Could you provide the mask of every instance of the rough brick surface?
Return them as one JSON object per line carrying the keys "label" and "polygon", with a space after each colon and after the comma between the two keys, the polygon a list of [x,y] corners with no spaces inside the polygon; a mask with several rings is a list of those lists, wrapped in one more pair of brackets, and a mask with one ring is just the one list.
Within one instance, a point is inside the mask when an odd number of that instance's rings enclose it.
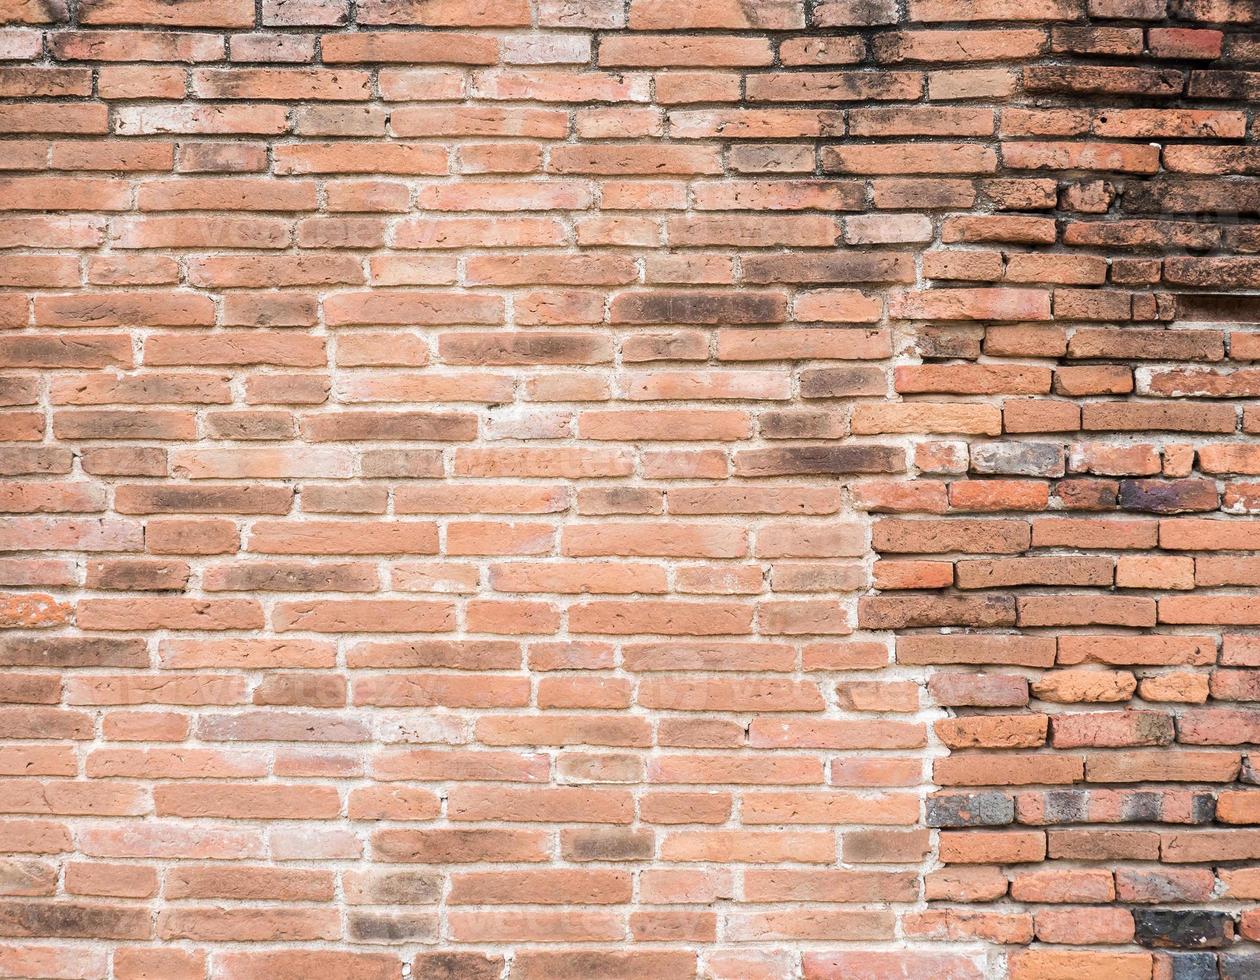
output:
{"label": "rough brick surface", "polygon": [[1260,707],[1260,169],[1252,109],[1260,93],[1260,3],[1243,0],[0,0],[0,976],[77,980],[493,980],[886,980],[1198,980],[1260,977]]}

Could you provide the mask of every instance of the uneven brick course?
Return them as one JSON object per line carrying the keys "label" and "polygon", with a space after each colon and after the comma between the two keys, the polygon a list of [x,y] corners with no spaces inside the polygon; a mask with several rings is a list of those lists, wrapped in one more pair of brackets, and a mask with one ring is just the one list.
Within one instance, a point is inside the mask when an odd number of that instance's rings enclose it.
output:
{"label": "uneven brick course", "polygon": [[0,976],[81,980],[619,980],[1060,980],[1243,980],[1260,976],[1260,777],[1248,754],[1260,731],[1260,285],[1260,1],[1207,0],[0,0],[0,902]]}

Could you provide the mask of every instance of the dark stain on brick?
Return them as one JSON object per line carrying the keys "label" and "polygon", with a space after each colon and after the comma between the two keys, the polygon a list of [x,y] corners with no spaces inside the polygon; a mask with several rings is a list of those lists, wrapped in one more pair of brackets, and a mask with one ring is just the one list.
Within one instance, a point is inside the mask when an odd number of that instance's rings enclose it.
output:
{"label": "dark stain on brick", "polygon": [[1190,822],[1198,824],[1204,824],[1212,822],[1215,818],[1217,802],[1215,796],[1210,793],[1201,793],[1194,796],[1192,800],[1190,818]]}
{"label": "dark stain on brick", "polygon": [[1054,488],[1054,495],[1066,510],[1095,511],[1113,510],[1117,507],[1119,489],[1118,482],[1114,480],[1092,479],[1071,479],[1059,481]]}
{"label": "dark stain on brick", "polygon": [[1081,791],[1047,791],[1044,796],[1044,819],[1046,823],[1077,823],[1087,819],[1088,805],[1088,793]]}
{"label": "dark stain on brick", "polygon": [[1121,809],[1122,819],[1127,822],[1158,822],[1160,819],[1163,801],[1162,793],[1156,792],[1138,791],[1126,795]]}

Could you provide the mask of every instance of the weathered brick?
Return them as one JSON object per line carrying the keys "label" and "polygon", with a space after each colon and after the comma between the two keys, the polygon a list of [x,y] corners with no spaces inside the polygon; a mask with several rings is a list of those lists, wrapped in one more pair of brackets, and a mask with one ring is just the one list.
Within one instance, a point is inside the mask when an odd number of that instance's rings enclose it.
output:
{"label": "weathered brick", "polygon": [[1257,16],[1248,0],[709,0],[223,0],[0,0],[1,246],[0,551],[1,770],[5,805],[1,974],[66,977],[640,977],[1182,978],[1251,976],[1259,919],[1215,904],[1254,900],[1258,778],[1246,748],[1260,740],[1255,627],[1258,379],[1260,161],[1246,123],[1260,83]]}

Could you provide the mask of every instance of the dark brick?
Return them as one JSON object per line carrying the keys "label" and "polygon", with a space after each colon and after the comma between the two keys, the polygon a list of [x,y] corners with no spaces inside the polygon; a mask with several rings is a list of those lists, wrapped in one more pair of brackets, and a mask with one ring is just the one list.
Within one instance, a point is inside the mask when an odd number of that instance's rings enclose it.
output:
{"label": "dark brick", "polygon": [[355,911],[350,914],[347,921],[347,935],[354,942],[375,943],[409,943],[432,942],[437,939],[438,927],[437,915],[433,913],[400,913]]}
{"label": "dark brick", "polygon": [[775,476],[825,474],[900,473],[905,471],[905,451],[898,447],[873,445],[849,446],[822,445],[818,446],[799,446],[737,452],[735,459],[737,474],[747,476]]}
{"label": "dark brick", "polygon": [[135,940],[149,938],[152,930],[150,911],[147,907],[120,907],[68,902],[0,902],[0,937],[44,937]]}
{"label": "dark brick", "polygon": [[398,905],[428,904],[437,902],[441,896],[443,882],[441,876],[425,872],[400,871],[379,873],[361,886],[364,890],[366,902],[370,904]]}
{"label": "dark brick", "polygon": [[1213,953],[1166,953],[1171,971],[1170,980],[1218,980],[1217,956]]}
{"label": "dark brick", "polygon": [[610,309],[612,323],[631,324],[750,324],[783,322],[787,315],[786,297],[779,293],[732,292],[654,291],[625,293],[613,298]]}
{"label": "dark brick", "polygon": [[859,601],[859,622],[866,629],[894,629],[941,626],[964,626],[977,627],[1014,626],[1016,619],[1016,599],[1010,595],[928,596],[923,595],[895,596],[864,596]]}
{"label": "dark brick", "polygon": [[595,334],[570,334],[520,331],[490,334],[456,333],[443,336],[438,343],[442,358],[447,364],[484,366],[492,365],[553,364],[594,364],[610,360],[610,349],[606,338]]}
{"label": "dark brick", "polygon": [[458,413],[408,412],[347,412],[305,417],[302,422],[302,434],[312,442],[380,440],[468,441],[476,438],[478,427],[476,415]]}
{"label": "dark brick", "polygon": [[1206,910],[1139,909],[1133,909],[1136,942],[1143,946],[1186,949],[1203,948],[1219,948],[1232,939],[1234,934],[1234,921],[1226,912]]}
{"label": "dark brick", "polygon": [[109,561],[89,563],[86,585],[90,588],[119,591],[180,591],[185,587],[190,573],[189,567],[185,562],[156,559],[117,559]]}
{"label": "dark brick", "polygon": [[914,258],[906,253],[859,253],[846,254],[824,253],[800,253],[789,255],[758,255],[748,257],[742,262],[745,282],[756,284],[779,283],[821,283],[912,282],[914,278]]}
{"label": "dark brick", "polygon": [[1012,823],[1014,819],[1014,799],[1007,795],[996,791],[979,793],[929,797],[926,802],[927,825],[931,827],[955,827],[998,826]]}
{"label": "dark brick", "polygon": [[1260,181],[1249,180],[1225,182],[1164,179],[1144,182],[1127,187],[1121,195],[1120,210],[1127,213],[1158,214],[1162,213],[1195,214],[1206,219],[1219,219],[1229,216],[1254,218],[1260,214]]}
{"label": "dark brick", "polygon": [[883,370],[874,366],[857,365],[803,370],[800,377],[800,393],[803,398],[848,398],[861,395],[883,395],[887,387],[887,379]]}
{"label": "dark brick", "polygon": [[417,955],[412,964],[412,980],[497,980],[502,975],[504,960],[502,956],[475,952],[425,952]]}
{"label": "dark brick", "polygon": [[1219,957],[1219,970],[1221,980],[1260,980],[1260,954],[1250,953],[1222,953]]}
{"label": "dark brick", "polygon": [[1183,320],[1221,322],[1260,323],[1260,297],[1235,295],[1189,294],[1177,294],[1175,298],[1177,317]]}
{"label": "dark brick", "polygon": [[1215,819],[1217,802],[1215,796],[1210,793],[1200,793],[1193,796],[1190,818],[1192,823],[1201,824],[1211,823]]}
{"label": "dark brick", "polygon": [[651,859],[654,846],[654,838],[650,831],[638,830],[602,829],[576,830],[565,834],[562,840],[562,848],[565,859],[573,861],[642,861]]}
{"label": "dark brick", "polygon": [[1023,73],[1025,90],[1035,93],[1086,95],[1168,96],[1181,94],[1185,83],[1184,73],[1175,70],[1123,67],[1040,65],[1026,68]]}
{"label": "dark brick", "polygon": [[1251,0],[1171,0],[1169,7],[1169,15],[1181,19],[1225,23],[1260,24],[1260,11]]}
{"label": "dark brick", "polygon": [[1087,819],[1088,793],[1084,791],[1063,790],[1065,791],[1049,791],[1044,794],[1044,822],[1054,824],[1083,822]]}
{"label": "dark brick", "polygon": [[942,328],[926,326],[915,331],[913,351],[920,357],[926,360],[937,359],[975,359],[980,356],[983,331],[978,329],[967,330],[954,327]]}
{"label": "dark brick", "polygon": [[293,488],[261,485],[247,486],[186,486],[166,484],[162,485],[121,485],[115,490],[115,511],[126,514],[189,513],[262,514],[278,515],[287,513],[292,506]]}
{"label": "dark brick", "polygon": [[146,641],[139,638],[53,637],[11,637],[0,640],[0,665],[9,666],[66,667],[147,667],[149,663]]}
{"label": "dark brick", "polygon": [[1122,808],[1122,819],[1127,822],[1155,822],[1159,820],[1162,803],[1162,795],[1157,792],[1149,792],[1137,791],[1126,796]]}
{"label": "dark brick", "polygon": [[203,587],[208,591],[342,592],[369,592],[374,590],[378,583],[376,572],[372,567],[359,564],[324,563],[314,564],[278,562],[249,563],[243,562],[207,570],[203,575]]}
{"label": "dark brick", "polygon": [[1153,513],[1168,514],[1215,511],[1220,504],[1215,481],[1202,479],[1163,480],[1142,479],[1138,480],[1122,480],[1120,484],[1120,504],[1122,509]]}
{"label": "dark brick", "polygon": [[1253,100],[1260,97],[1260,72],[1209,70],[1197,70],[1191,72],[1187,92],[1191,98],[1207,99]]}

